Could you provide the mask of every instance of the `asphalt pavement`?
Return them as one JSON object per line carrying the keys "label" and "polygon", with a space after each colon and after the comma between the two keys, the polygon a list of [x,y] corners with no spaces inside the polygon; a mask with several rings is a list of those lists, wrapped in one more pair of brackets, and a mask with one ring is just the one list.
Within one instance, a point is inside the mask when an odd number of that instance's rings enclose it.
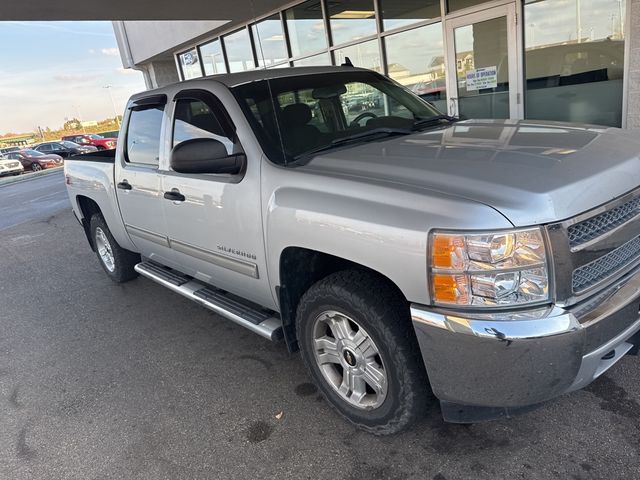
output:
{"label": "asphalt pavement", "polygon": [[71,213],[61,175],[57,174],[0,188],[0,441],[0,479],[308,479],[603,479],[637,479],[640,465],[640,359],[628,356],[587,389],[560,398],[535,411],[513,419],[467,426],[443,424],[434,405],[429,416],[402,435],[378,438],[356,430],[335,415],[309,383],[298,355],[289,356],[284,345],[271,343],[143,278],[119,286],[107,279]]}

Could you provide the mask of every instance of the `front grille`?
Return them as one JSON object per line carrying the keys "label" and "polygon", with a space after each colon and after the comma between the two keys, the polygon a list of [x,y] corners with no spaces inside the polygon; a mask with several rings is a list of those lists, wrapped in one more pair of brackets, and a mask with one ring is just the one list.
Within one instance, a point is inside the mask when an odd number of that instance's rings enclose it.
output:
{"label": "front grille", "polygon": [[568,227],[568,234],[570,247],[576,247],[602,235],[615,228],[623,224],[640,213],[640,197],[637,197],[615,208]]}
{"label": "front grille", "polygon": [[574,293],[579,293],[590,287],[595,285],[625,267],[630,265],[640,258],[640,236],[638,236],[599,258],[574,270],[572,277],[572,288]]}

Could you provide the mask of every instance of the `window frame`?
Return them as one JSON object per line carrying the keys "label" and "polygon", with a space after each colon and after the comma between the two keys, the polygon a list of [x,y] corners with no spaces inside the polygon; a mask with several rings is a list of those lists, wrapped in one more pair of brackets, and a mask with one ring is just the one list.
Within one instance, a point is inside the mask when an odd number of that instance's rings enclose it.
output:
{"label": "window frame", "polygon": [[[133,166],[145,168],[152,170],[159,170],[161,161],[163,146],[163,141],[162,137],[164,130],[164,126],[166,119],[167,96],[162,94],[139,98],[133,101],[127,108],[126,131],[123,148],[123,159],[124,167],[129,166]],[[129,140],[131,120],[135,111],[140,111],[158,107],[162,107],[162,120],[160,126],[160,138],[158,144],[158,160],[157,164],[144,163],[140,162],[132,162],[129,157]]]}

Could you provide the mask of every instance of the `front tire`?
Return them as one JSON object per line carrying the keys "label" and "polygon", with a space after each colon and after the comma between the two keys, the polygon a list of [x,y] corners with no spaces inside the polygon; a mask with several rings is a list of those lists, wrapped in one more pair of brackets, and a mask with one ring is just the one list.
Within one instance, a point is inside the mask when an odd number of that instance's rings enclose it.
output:
{"label": "front tire", "polygon": [[311,378],[329,403],[337,412],[359,428],[377,435],[393,434],[405,429],[423,413],[428,403],[428,382],[416,338],[410,323],[408,305],[392,285],[380,278],[367,272],[353,270],[334,273],[312,286],[303,296],[298,306],[296,322],[299,343],[303,360]]}
{"label": "front tire", "polygon": [[134,269],[135,265],[140,262],[140,255],[120,247],[111,233],[102,215],[98,213],[93,215],[90,221],[90,226],[91,238],[100,263],[103,269],[112,280],[117,283],[123,283],[135,278],[139,275]]}

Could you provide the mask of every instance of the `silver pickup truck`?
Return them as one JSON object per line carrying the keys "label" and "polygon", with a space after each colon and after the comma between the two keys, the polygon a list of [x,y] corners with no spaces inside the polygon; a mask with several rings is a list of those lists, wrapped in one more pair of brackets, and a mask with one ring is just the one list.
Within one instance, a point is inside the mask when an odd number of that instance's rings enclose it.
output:
{"label": "silver pickup truck", "polygon": [[140,274],[272,341],[283,339],[291,352],[299,351],[311,377],[333,408],[354,424],[374,434],[394,433],[415,422],[436,395],[445,419],[454,422],[473,422],[509,416],[589,384],[638,344],[640,296],[640,137],[635,133],[612,128],[514,120],[458,120],[447,117],[404,88],[374,71],[345,67],[273,69],[217,76],[184,82],[133,96],[127,106],[117,151],[84,155],[65,163],[66,182],[73,209],[109,278],[122,283]]}

